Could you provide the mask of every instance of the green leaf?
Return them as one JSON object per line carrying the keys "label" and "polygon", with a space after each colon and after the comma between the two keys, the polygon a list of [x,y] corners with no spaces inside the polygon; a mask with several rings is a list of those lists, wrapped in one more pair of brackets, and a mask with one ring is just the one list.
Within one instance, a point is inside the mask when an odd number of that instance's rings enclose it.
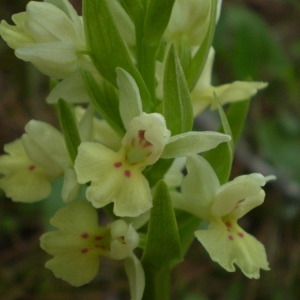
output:
{"label": "green leaf", "polygon": [[164,85],[163,89],[164,93],[163,106],[163,114],[165,117],[168,129],[172,132],[172,135],[189,131],[192,129],[193,123],[193,112],[190,94],[188,86],[174,45],[172,45],[169,51],[165,67],[164,78]]}
{"label": "green leaf", "polygon": [[215,31],[216,23],[217,10],[218,4],[218,0],[212,0],[211,3],[211,10],[210,21],[206,35],[202,44],[194,56],[192,60],[190,69],[189,70],[186,75],[187,75],[187,80],[190,90],[192,90],[202,72],[209,53],[210,48],[211,48]]}
{"label": "green leaf", "polygon": [[140,74],[132,61],[126,46],[118,30],[106,0],[85,0],[83,7],[83,14],[85,27],[85,31],[89,48],[91,58],[95,66],[102,76],[103,76],[115,86],[116,86],[116,68],[121,67],[133,76],[139,87],[142,98],[144,111],[150,111],[151,105],[151,99],[150,94]]}
{"label": "green leaf", "polygon": [[131,75],[127,72],[121,68],[117,68],[117,83],[120,91],[119,96],[119,109],[122,120],[125,127],[127,127],[128,123],[135,117],[140,115],[143,111],[142,110],[142,104],[138,87],[135,81]]}
{"label": "green leaf", "polygon": [[104,80],[100,83],[96,82],[92,74],[86,72],[82,74],[85,81],[86,86],[90,96],[90,99],[97,111],[110,125],[113,129],[121,135],[125,134],[125,130],[119,113],[119,102],[118,95],[116,90],[108,81]]}
{"label": "green leaf", "polygon": [[146,44],[151,45],[155,45],[159,43],[162,36],[168,24],[171,14],[173,6],[175,1],[173,0],[149,0],[146,15],[144,26],[144,40]]}
{"label": "green leaf", "polygon": [[173,163],[173,159],[160,159],[153,165],[151,165],[146,168],[143,172],[149,183],[150,187],[152,187],[160,180],[162,180],[165,174]]}
{"label": "green leaf", "polygon": [[181,260],[181,255],[180,242],[176,220],[167,185],[163,181],[159,181],[155,190],[153,200],[153,208],[152,208],[149,222],[145,248],[142,259],[143,265],[153,270],[159,270],[163,268],[168,268],[175,263]]}
{"label": "green leaf", "polygon": [[218,107],[222,123],[222,128],[219,130],[232,136],[232,141],[228,143],[219,145],[218,147],[207,153],[206,153],[205,157],[210,163],[214,169],[221,183],[222,184],[227,182],[230,175],[233,157],[234,149],[237,142],[244,126],[249,106],[249,100],[243,101],[232,103],[226,114],[221,106]]}
{"label": "green leaf", "polygon": [[250,101],[249,99],[247,100],[236,102],[231,104],[226,114],[227,116],[228,122],[230,126],[232,133],[232,137],[234,145],[235,146],[236,145],[243,130],[246,120],[248,113]]}
{"label": "green leaf", "polygon": [[72,161],[73,162],[74,162],[77,155],[78,150],[77,149],[81,142],[79,132],[77,127],[77,123],[70,105],[65,101],[63,99],[59,99],[57,106],[57,113],[60,124],[60,126],[64,135],[64,137],[69,154]]}
{"label": "green leaf", "polygon": [[182,37],[179,42],[176,46],[177,52],[178,50],[178,55],[180,59],[181,65],[183,69],[185,75],[186,77],[188,73],[191,66],[192,60],[192,49],[190,44],[190,40],[186,37]]}
{"label": "green leaf", "polygon": [[178,225],[178,229],[180,237],[181,243],[181,247],[183,255],[187,252],[191,244],[195,237],[194,232],[199,228],[201,221],[200,219],[186,212],[182,211],[176,211],[176,216]]}
{"label": "green leaf", "polygon": [[134,23],[136,27],[136,30],[142,29],[142,22],[143,18],[144,10],[143,6],[140,0],[120,0],[120,2]]}
{"label": "green leaf", "polygon": [[[232,139],[230,142],[219,145],[219,146],[206,154],[205,157],[214,169],[216,173],[221,184],[223,184],[227,182],[229,178],[231,171],[233,157],[234,147]],[[232,137],[232,134],[230,126],[225,113],[221,105],[218,102],[218,109],[222,124],[222,128],[221,131],[226,133]]]}

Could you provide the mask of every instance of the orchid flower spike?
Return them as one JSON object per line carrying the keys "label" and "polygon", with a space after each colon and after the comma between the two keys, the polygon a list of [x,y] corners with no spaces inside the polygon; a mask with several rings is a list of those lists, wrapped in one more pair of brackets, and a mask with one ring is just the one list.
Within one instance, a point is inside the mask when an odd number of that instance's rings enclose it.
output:
{"label": "orchid flower spike", "polygon": [[234,263],[239,267],[246,276],[250,278],[260,278],[260,269],[269,270],[266,254],[264,247],[256,238],[246,232],[236,222],[248,212],[257,206],[263,203],[265,194],[261,187],[269,180],[275,177],[265,177],[260,174],[253,174],[240,176],[225,184],[221,185],[213,169],[205,159],[199,156],[192,156],[187,159],[187,167],[188,175],[183,179],[182,186],[182,193],[185,198],[178,196],[173,198],[175,207],[187,211],[208,222],[208,229],[200,229],[195,232],[196,237],[206,249],[213,260],[217,262],[225,269],[230,272],[235,271]]}

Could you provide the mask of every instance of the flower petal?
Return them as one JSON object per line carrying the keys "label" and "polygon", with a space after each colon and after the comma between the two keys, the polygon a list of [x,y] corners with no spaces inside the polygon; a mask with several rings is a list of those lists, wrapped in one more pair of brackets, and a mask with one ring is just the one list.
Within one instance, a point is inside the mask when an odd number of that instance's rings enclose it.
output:
{"label": "flower petal", "polygon": [[80,232],[89,231],[94,228],[98,227],[98,220],[97,211],[93,208],[91,204],[86,201],[77,201],[72,203],[67,206],[62,208],[51,218],[50,223],[54,226],[62,230],[65,230],[72,233],[77,234]]}
{"label": "flower petal", "polygon": [[186,158],[184,157],[179,157],[174,160],[171,166],[168,170],[164,176],[164,180],[169,187],[177,187],[181,184],[183,177],[183,172],[186,162]]}
{"label": "flower petal", "polygon": [[19,23],[23,23],[26,17],[26,14],[27,13],[24,12],[13,15],[13,19],[15,22],[17,26],[12,25],[8,24],[5,20],[2,20],[0,24],[0,34],[1,36],[5,41],[8,45],[10,47],[13,49],[27,45],[34,42],[32,38],[27,34],[23,31],[23,24],[18,25],[16,21],[19,21]]}
{"label": "flower petal", "polygon": [[74,74],[66,78],[61,81],[53,88],[48,96],[47,95],[46,101],[51,104],[56,103],[61,98],[70,103],[88,103],[90,100],[88,93],[85,86],[81,75],[80,72],[75,72]]}
{"label": "flower petal", "polygon": [[0,186],[5,192],[8,197],[12,198],[13,201],[28,202],[33,202],[41,200],[45,198],[50,194],[51,188],[51,183],[50,185],[51,177],[46,172],[29,159],[25,152],[23,145],[20,139],[19,139],[4,146],[4,150],[9,154],[0,156],[0,174],[5,175],[0,180]]}
{"label": "flower petal", "polygon": [[44,199],[48,197],[51,191],[50,177],[41,169],[34,166],[35,170],[31,171],[27,169],[20,169],[18,172],[0,179],[0,188],[4,190],[6,195],[14,201],[21,202],[35,202]]}
{"label": "flower petal", "polygon": [[56,226],[58,230],[43,234],[40,239],[42,249],[55,257],[46,263],[46,267],[53,271],[56,277],[63,279],[75,286],[80,286],[92,280],[97,274],[99,263],[99,256],[108,253],[109,239],[110,238],[109,229],[98,226],[98,218],[97,211],[86,201],[76,201],[61,209],[56,213],[50,221],[52,225]]}
{"label": "flower petal", "polygon": [[207,230],[199,230],[195,232],[195,235],[208,252],[211,258],[218,263],[225,269],[230,272],[235,271],[235,263],[247,277],[258,279],[260,276],[260,269],[269,270],[265,249],[263,245],[255,238],[244,231],[236,224],[235,235],[228,233],[227,228],[222,222],[212,222]]}
{"label": "flower petal", "polygon": [[[255,95],[258,91],[266,87],[267,87],[268,84],[264,82],[254,82],[240,81],[236,81],[230,84],[225,84],[214,88],[212,93],[211,94],[214,99],[214,92],[217,96],[217,97],[222,105],[229,103],[235,102],[248,99]],[[214,105],[214,101],[212,101],[212,108],[216,108],[216,105]]]}
{"label": "flower petal", "polygon": [[138,246],[139,242],[139,235],[131,225],[126,223],[124,220],[119,219],[114,222],[110,224],[111,232],[111,239],[112,241],[110,247],[110,251],[109,256],[115,259],[123,259],[133,254],[133,250]]}
{"label": "flower petal", "polygon": [[80,186],[77,181],[77,177],[75,172],[74,169],[70,168],[66,168],[64,172],[64,181],[62,190],[61,195],[64,202],[68,202],[73,200],[79,196],[80,192]]}
{"label": "flower petal", "polygon": [[86,183],[90,181],[100,181],[105,180],[108,174],[113,168],[114,163],[120,159],[117,153],[107,148],[99,143],[89,142],[82,142],[78,148],[78,154],[74,166],[77,176],[78,182],[82,184]]}
{"label": "flower petal", "polygon": [[134,254],[132,256],[128,257],[125,261],[125,269],[129,280],[130,290],[131,300],[141,300],[144,292],[145,282],[145,278],[144,271],[140,262]]}
{"label": "flower petal", "polygon": [[71,21],[65,13],[57,7],[49,3],[32,1],[27,4],[26,11],[28,16],[26,24],[26,28],[31,35],[32,35],[36,42],[45,43],[56,40],[59,41],[77,41],[77,36],[74,27]]}
{"label": "flower petal", "polygon": [[172,136],[169,140],[160,158],[173,158],[177,157],[188,156],[207,151],[216,147],[221,143],[230,141],[230,136],[228,135],[210,131],[196,132],[192,131]]}
{"label": "flower petal", "polygon": [[134,118],[131,121],[128,125],[127,131],[122,141],[122,145],[126,148],[127,147],[131,147],[133,138],[139,140],[139,133],[144,131],[144,138],[150,145],[150,153],[145,160],[144,164],[149,165],[154,164],[159,158],[164,149],[165,145],[169,139],[170,135],[170,131],[167,129],[165,119],[161,114],[157,113],[145,114],[147,113],[142,113],[141,115]]}
{"label": "flower petal", "polygon": [[127,182],[123,180],[123,183],[118,189],[116,196],[114,209],[114,213],[118,216],[123,216],[134,217],[138,216],[147,211],[152,207],[152,197],[148,181],[145,178],[140,171],[135,172],[131,172],[131,176]]}
{"label": "flower petal", "polygon": [[99,267],[99,257],[96,255],[93,257],[87,255],[83,255],[82,253],[74,251],[75,252],[70,252],[56,256],[52,259],[46,262],[45,266],[53,272],[56,277],[62,279],[66,281],[70,284],[74,286],[78,287],[90,282],[97,274]]}
{"label": "flower petal", "polygon": [[184,37],[188,38],[192,46],[200,46],[205,36],[208,26],[209,18],[210,14],[211,2],[206,0],[179,0],[175,1],[169,23],[165,33],[165,38],[170,42],[180,42],[180,39]]}
{"label": "flower petal", "polygon": [[71,75],[76,71],[77,65],[77,60],[76,49],[73,43],[69,42],[51,42],[49,43],[39,44],[35,44],[24,46],[15,50],[15,55],[20,59],[30,62],[41,72],[51,77],[61,79],[67,77]]}
{"label": "flower petal", "polygon": [[75,169],[79,183],[85,183],[91,181],[91,185],[87,189],[86,195],[88,199],[96,207],[102,207],[111,202],[115,202],[114,209],[114,213],[119,216],[125,216],[134,217],[139,215],[151,208],[152,199],[150,189],[148,182],[142,174],[140,169],[136,166],[128,165],[124,159],[122,153],[116,153],[102,145],[97,143],[83,142],[78,149],[78,155],[75,161]]}
{"label": "flower petal", "polygon": [[195,155],[187,158],[187,169],[188,173],[183,180],[182,185],[182,194],[186,197],[185,206],[186,206],[185,211],[187,211],[194,215],[207,220],[210,218],[210,207],[213,200],[220,186],[219,181],[214,171],[210,165],[205,159],[200,156]]}
{"label": "flower petal", "polygon": [[265,194],[260,185],[256,181],[252,180],[252,176],[244,176],[241,178],[238,177],[232,181],[222,185],[217,194],[213,205],[211,209],[214,216],[222,216],[229,215],[233,218],[238,219],[257,206],[262,204],[264,200]]}
{"label": "flower petal", "polygon": [[22,141],[27,154],[31,160],[35,162],[40,166],[47,172],[53,176],[57,176],[61,174],[64,168],[70,164],[70,160],[65,143],[62,133],[55,128],[51,125],[47,123],[41,121],[31,120],[26,124],[25,129],[26,133],[22,137]]}

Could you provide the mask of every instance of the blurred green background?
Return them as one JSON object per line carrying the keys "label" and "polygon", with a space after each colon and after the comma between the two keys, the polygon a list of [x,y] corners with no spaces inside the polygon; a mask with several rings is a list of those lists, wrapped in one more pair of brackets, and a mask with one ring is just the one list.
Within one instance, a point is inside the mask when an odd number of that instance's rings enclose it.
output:
{"label": "blurred green background", "polygon": [[[233,176],[251,172],[260,172],[265,175],[275,174],[278,180],[266,186],[267,195],[264,205],[251,212],[241,220],[242,226],[265,244],[272,271],[262,272],[260,280],[249,280],[238,271],[234,273],[228,273],[210,260],[203,247],[198,243],[193,244],[184,263],[176,268],[173,275],[172,300],[228,299],[259,300],[287,300],[300,299],[300,126],[300,2],[296,0],[225,0],[214,43],[216,54],[214,83],[218,84],[251,78],[258,81],[265,81],[269,83],[268,88],[257,95],[252,102],[245,130],[236,152],[233,172]],[[48,257],[39,247],[38,237],[43,231],[43,202],[32,205],[13,203],[0,192],[0,299],[6,300],[17,299],[128,299],[127,284],[121,264],[109,261],[104,261],[99,275],[92,284],[79,288],[73,288],[61,281],[54,278],[43,266]],[[48,85],[47,79],[29,65],[17,60],[10,49],[0,40],[0,151],[4,151],[2,145],[22,135],[25,123],[34,118],[57,124],[52,108],[45,105],[44,100]],[[11,14],[25,10],[26,0],[0,0],[0,19],[10,20]],[[78,9],[81,1],[72,1]]]}

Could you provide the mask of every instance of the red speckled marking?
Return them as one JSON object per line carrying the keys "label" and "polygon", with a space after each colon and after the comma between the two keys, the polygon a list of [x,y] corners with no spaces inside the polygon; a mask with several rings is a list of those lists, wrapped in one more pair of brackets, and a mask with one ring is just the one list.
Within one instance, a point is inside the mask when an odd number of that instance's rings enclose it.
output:
{"label": "red speckled marking", "polygon": [[30,165],[28,168],[29,171],[34,171],[36,168],[36,166],[34,165]]}
{"label": "red speckled marking", "polygon": [[83,254],[88,252],[89,250],[86,248],[85,248],[81,250],[81,254],[82,252]]}
{"label": "red speckled marking", "polygon": [[228,239],[232,241],[233,240],[234,240],[233,236],[232,235],[228,235]]}
{"label": "red speckled marking", "polygon": [[85,239],[89,237],[89,234],[88,233],[85,233],[81,234],[81,236],[84,240]]}
{"label": "red speckled marking", "polygon": [[103,237],[101,236],[95,236],[95,240],[97,240],[98,241],[103,239]]}
{"label": "red speckled marking", "polygon": [[243,238],[244,237],[244,233],[240,232],[238,234],[239,237]]}
{"label": "red speckled marking", "polygon": [[152,146],[152,144],[146,140],[145,135],[145,130],[139,130],[138,133],[139,140],[139,144],[144,148],[149,147],[147,146]]}
{"label": "red speckled marking", "polygon": [[96,245],[96,248],[99,248],[103,250],[107,250],[107,248],[105,246],[101,245]]}
{"label": "red speckled marking", "polygon": [[224,224],[229,228],[233,226],[232,225],[230,221],[228,221]]}
{"label": "red speckled marking", "polygon": [[125,170],[124,173],[125,176],[129,178],[130,176],[131,178],[131,171],[129,170]]}
{"label": "red speckled marking", "polygon": [[114,167],[119,168],[123,165],[122,164],[121,162],[116,162],[115,164],[114,162]]}

